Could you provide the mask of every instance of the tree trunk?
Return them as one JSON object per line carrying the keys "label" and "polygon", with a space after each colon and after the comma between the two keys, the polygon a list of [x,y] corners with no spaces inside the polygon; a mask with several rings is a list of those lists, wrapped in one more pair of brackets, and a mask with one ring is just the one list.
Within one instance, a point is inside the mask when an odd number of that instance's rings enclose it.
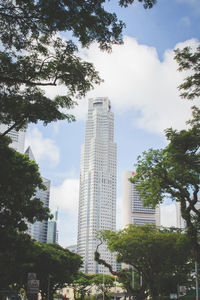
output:
{"label": "tree trunk", "polygon": [[199,300],[199,287],[198,272],[198,263],[196,259],[195,262],[195,273],[196,279],[195,277],[196,281],[196,300]]}

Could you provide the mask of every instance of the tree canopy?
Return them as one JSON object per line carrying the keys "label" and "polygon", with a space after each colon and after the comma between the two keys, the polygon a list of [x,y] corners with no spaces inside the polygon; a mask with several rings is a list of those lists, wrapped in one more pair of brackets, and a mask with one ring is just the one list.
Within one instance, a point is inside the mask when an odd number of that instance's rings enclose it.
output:
{"label": "tree canopy", "polygon": [[19,231],[23,231],[27,229],[27,221],[32,222],[50,218],[49,209],[44,207],[42,202],[38,198],[34,197],[37,189],[45,189],[45,187],[42,183],[42,180],[39,173],[38,168],[34,161],[29,161],[28,156],[20,153],[9,147],[9,143],[11,142],[10,138],[3,137],[3,142],[0,142],[0,158],[1,156],[0,165],[0,230],[14,229],[18,229]]}
{"label": "tree canopy", "polygon": [[[170,293],[176,291],[177,285],[178,284],[187,282],[187,278],[190,268],[188,262],[191,257],[191,251],[190,242],[186,234],[171,231],[166,229],[158,228],[152,224],[146,224],[142,226],[131,224],[126,228],[117,232],[106,230],[102,232],[102,237],[111,251],[116,253],[118,262],[121,262],[133,267],[135,272],[140,276],[142,276],[142,286],[144,287],[143,292],[147,290],[154,300],[159,295],[165,295],[166,292]],[[143,293],[143,299],[148,296]]]}
{"label": "tree canopy", "polygon": [[[153,207],[162,202],[167,197],[180,203],[182,218],[186,221],[188,233],[196,253],[199,253],[198,232],[196,225],[196,222],[200,222],[200,211],[196,205],[198,201],[198,196],[200,185],[200,121],[200,110],[193,106],[193,119],[189,122],[190,128],[178,131],[171,128],[166,130],[166,136],[169,142],[169,144],[163,149],[156,150],[150,149],[138,157],[136,167],[136,175],[130,180],[135,184],[140,197],[143,201],[144,205],[152,205]],[[198,261],[200,256],[196,254]]]}
{"label": "tree canopy", "polygon": [[79,272],[77,276],[70,285],[70,286],[73,290],[74,299],[84,299],[85,296],[90,294],[90,292],[92,288],[92,279],[94,275],[90,275],[80,272]]}
{"label": "tree canopy", "polygon": [[4,230],[0,229],[0,241],[1,239],[0,248],[0,289],[9,289],[10,287],[14,288],[18,290],[23,287],[27,280],[27,274],[32,266],[31,258],[33,257],[34,252],[33,247],[34,249],[34,244],[32,240],[29,235],[22,233],[17,232],[17,230],[12,229]]}
{"label": "tree canopy", "polygon": [[85,299],[85,296],[89,296],[91,293],[94,287],[97,293],[95,298],[98,298],[98,292],[101,296],[104,292],[104,296],[106,300],[109,296],[111,288],[114,286],[114,279],[112,276],[108,275],[104,275],[100,273],[98,274],[85,274],[81,272],[79,272],[77,277],[70,285],[70,287],[72,287],[74,294],[74,299],[81,299],[79,300]]}
{"label": "tree canopy", "polygon": [[95,274],[92,279],[92,283],[95,285],[97,292],[99,292],[101,295],[104,294],[105,299],[109,299],[109,295],[111,294],[111,288],[114,287],[114,282],[115,280],[113,276],[108,275],[99,273],[100,274]]}
{"label": "tree canopy", "polygon": [[37,277],[40,281],[40,291],[43,298],[46,299],[49,292],[49,299],[52,299],[54,292],[58,289],[63,287],[72,282],[77,275],[79,269],[82,263],[81,257],[80,256],[69,251],[56,244],[42,244],[35,241],[28,235],[24,233],[20,233],[15,230],[9,230],[5,231],[1,230],[0,233],[1,242],[0,247],[0,288],[5,289],[14,288],[19,291],[22,288],[26,289],[27,285],[27,275],[30,271],[36,273]]}
{"label": "tree canopy", "polygon": [[[0,53],[0,104],[1,108],[0,117],[0,122],[9,125],[11,130],[13,128],[19,129],[29,122],[37,123],[40,119],[45,125],[52,121],[63,120],[73,121],[74,117],[67,113],[66,109],[72,108],[75,103],[74,97],[82,97],[95,85],[100,83],[101,79],[92,64],[82,61],[77,54],[78,49],[74,42],[61,38],[60,33],[75,37],[83,47],[88,47],[92,42],[96,41],[102,50],[110,50],[113,44],[122,44],[122,31],[125,24],[117,18],[116,14],[106,11],[104,7],[105,0],[90,0],[92,1],[78,0],[71,1],[69,0],[30,0],[26,1],[20,0],[6,0],[0,2],[0,32],[2,47]],[[66,88],[66,92],[64,96],[58,96],[53,99],[47,97],[41,87],[48,86],[55,86],[62,83]],[[143,4],[145,8],[151,8],[156,2],[156,0],[137,0]],[[119,5],[125,7],[133,3],[135,0],[120,0]]]}
{"label": "tree canopy", "polygon": [[181,71],[185,71],[189,70],[191,74],[187,77],[185,78],[183,83],[178,87],[181,92],[181,97],[190,100],[192,100],[199,97],[200,95],[200,46],[199,44],[197,48],[195,51],[190,48],[192,47],[186,47],[182,50],[178,49],[175,50],[175,59],[177,62],[179,66],[178,70]]}
{"label": "tree canopy", "polygon": [[37,276],[40,281],[40,287],[41,293],[43,298],[46,299],[49,292],[49,298],[53,300],[53,295],[57,290],[62,288],[71,283],[77,275],[79,269],[81,268],[82,260],[80,256],[72,252],[67,249],[65,249],[57,244],[44,244],[36,243],[36,247],[35,252],[33,256],[33,265],[32,269],[37,275]]}

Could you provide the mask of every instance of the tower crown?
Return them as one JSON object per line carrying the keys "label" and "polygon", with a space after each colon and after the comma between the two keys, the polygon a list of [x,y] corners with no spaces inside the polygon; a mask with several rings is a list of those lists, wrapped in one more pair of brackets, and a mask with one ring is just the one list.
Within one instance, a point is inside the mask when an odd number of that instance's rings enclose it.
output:
{"label": "tower crown", "polygon": [[112,110],[111,109],[111,107],[110,100],[106,97],[97,97],[99,98],[89,99],[88,108],[91,109],[106,109],[108,111]]}

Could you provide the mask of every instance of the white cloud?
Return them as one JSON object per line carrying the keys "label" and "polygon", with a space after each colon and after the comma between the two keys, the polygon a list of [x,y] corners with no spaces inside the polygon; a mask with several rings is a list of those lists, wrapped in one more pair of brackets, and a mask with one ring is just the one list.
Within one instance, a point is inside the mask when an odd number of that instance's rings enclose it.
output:
{"label": "white cloud", "polygon": [[79,195],[79,179],[76,179],[66,178],[61,185],[57,186],[53,186],[51,187],[50,198],[50,207],[54,209],[59,206],[59,210],[61,210],[67,212],[67,214],[74,215],[75,212],[77,214],[78,203]]}
{"label": "white cloud", "polygon": [[[124,45],[118,46],[113,46],[112,53],[100,51],[97,44],[93,44],[89,49],[80,49],[80,55],[82,59],[93,63],[96,69],[104,80],[102,84],[87,94],[87,99],[91,97],[108,96],[110,99],[115,113],[120,114],[131,110],[138,113],[138,117],[131,122],[136,126],[147,130],[151,132],[160,133],[166,128],[172,127],[179,129],[185,126],[185,121],[189,119],[191,115],[190,108],[193,103],[186,100],[180,99],[177,87],[183,80],[187,73],[181,73],[177,71],[177,65],[173,58],[174,54],[173,49],[166,50],[163,57],[163,62],[159,59],[155,48],[144,45],[138,43],[136,39],[129,37],[124,37]],[[77,107],[67,112],[74,114],[77,120],[85,119],[87,111],[87,103],[86,99],[80,99]],[[67,91],[66,87],[59,86],[46,89],[47,96],[52,97],[59,94],[64,95]],[[198,40],[192,39],[182,43],[177,44],[174,48],[181,47],[188,45],[196,48]],[[189,20],[186,16],[182,22],[189,24]]]}
{"label": "white cloud", "polygon": [[50,192],[50,207],[54,212],[58,207],[58,229],[59,233],[58,238],[59,243],[64,247],[71,245],[76,243],[77,237],[78,215],[78,210],[79,188],[79,179],[67,178],[58,186],[52,186]]}
{"label": "white cloud", "polygon": [[[52,186],[50,192],[50,207],[53,213],[58,207],[58,220],[59,240],[59,244],[65,247],[76,243],[77,238],[78,216],[79,187],[79,178],[66,178],[61,185],[57,186]],[[117,222],[117,228],[118,230],[122,228],[122,207],[121,198],[117,198],[117,214],[116,218]]]}
{"label": "white cloud", "polygon": [[165,205],[161,205],[160,209],[161,215],[161,225],[165,227],[169,227],[173,226],[176,227],[176,207],[174,203],[170,203],[172,204]]}
{"label": "white cloud", "polygon": [[[173,60],[174,54],[173,49],[167,50],[164,54],[164,58],[162,62],[158,59],[156,49],[148,46],[139,44],[135,38],[125,37],[123,46],[114,46],[111,54],[106,53],[99,50],[97,45],[93,44],[89,49],[82,50],[81,54],[84,59],[94,63],[95,67],[99,72],[105,82],[99,86],[88,94],[88,98],[100,96],[108,96],[116,113],[122,113],[130,110],[139,112],[138,118],[133,120],[134,124],[149,131],[160,133],[166,128],[171,126],[178,129],[182,128],[185,124],[185,121],[191,116],[190,109],[192,103],[186,100],[180,99],[177,87],[186,75],[177,71],[177,63]],[[198,44],[195,39],[182,43],[177,44],[174,48],[190,45],[194,46]],[[78,118],[85,117],[87,107],[83,103],[78,112]]]}
{"label": "white cloud", "polygon": [[37,127],[33,129],[28,131],[26,135],[25,145],[27,149],[28,146],[32,147],[31,148],[37,163],[41,162],[39,161],[44,161],[48,162],[49,166],[50,166],[54,167],[59,161],[60,157],[59,150],[55,143],[52,139],[48,138],[44,138],[41,131],[39,131]]}

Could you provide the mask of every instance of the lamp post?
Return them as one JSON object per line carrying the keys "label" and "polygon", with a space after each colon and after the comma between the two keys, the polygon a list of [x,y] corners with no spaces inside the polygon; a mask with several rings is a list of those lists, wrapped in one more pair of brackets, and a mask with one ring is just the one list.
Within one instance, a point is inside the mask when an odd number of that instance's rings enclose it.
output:
{"label": "lamp post", "polygon": [[196,282],[196,300],[199,300],[199,289],[198,274],[198,264],[196,259],[195,262],[195,268]]}
{"label": "lamp post", "polygon": [[134,289],[134,267],[132,265],[132,289]]}
{"label": "lamp post", "polygon": [[103,300],[105,299],[104,290],[104,283],[105,285],[104,280],[104,272],[103,274]]}
{"label": "lamp post", "polygon": [[48,298],[47,296],[48,300],[50,300],[50,275],[49,273],[48,280],[48,296],[47,294]]}
{"label": "lamp post", "polygon": [[117,299],[117,295],[116,294],[117,290],[116,285],[116,275],[115,277],[115,300]]}

